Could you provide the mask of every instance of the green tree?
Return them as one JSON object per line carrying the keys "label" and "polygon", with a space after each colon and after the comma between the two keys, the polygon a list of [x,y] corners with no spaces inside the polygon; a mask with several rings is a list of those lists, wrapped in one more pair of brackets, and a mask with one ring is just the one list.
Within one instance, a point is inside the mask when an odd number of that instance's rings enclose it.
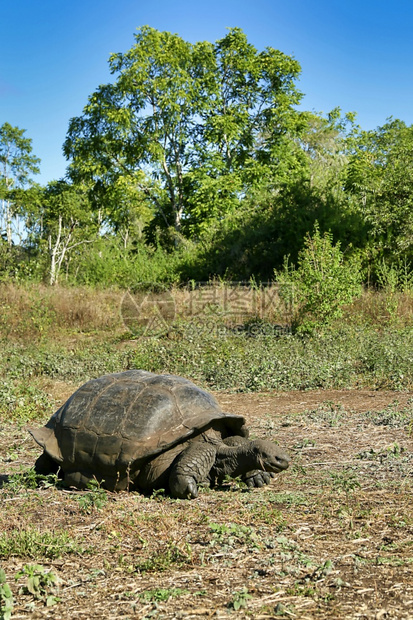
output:
{"label": "green tree", "polygon": [[13,231],[12,229],[13,219],[17,212],[19,206],[18,199],[19,193],[17,190],[21,189],[32,183],[31,174],[39,174],[39,166],[40,160],[32,154],[32,140],[24,136],[25,130],[14,127],[8,123],[4,123],[0,128],[0,178],[1,220],[2,226],[1,231],[5,233],[8,246],[11,247],[13,243]]}
{"label": "green tree", "polygon": [[73,185],[63,180],[50,182],[47,187],[39,189],[36,197],[33,196],[26,206],[26,223],[28,230],[28,243],[39,252],[41,257],[48,256],[47,267],[49,284],[54,285],[58,283],[61,270],[64,263],[67,269],[74,250],[87,243],[91,243],[96,239],[99,228],[99,219],[91,208],[87,193],[82,187]]}
{"label": "green tree", "polygon": [[100,191],[96,191],[97,187],[88,194],[102,226],[107,233],[112,233],[118,237],[125,252],[129,250],[133,245],[142,241],[144,237],[143,231],[146,225],[153,217],[153,213],[143,193],[137,190],[132,179],[127,175],[118,177],[107,189],[100,185]]}
{"label": "green tree", "polygon": [[173,235],[190,234],[200,229],[205,221],[223,216],[238,206],[241,197],[253,186],[274,171],[287,173],[288,162],[284,157],[290,134],[297,131],[300,115],[294,108],[301,98],[294,83],[300,72],[299,62],[272,48],[259,52],[252,46],[240,28],[231,28],[225,37],[214,44],[208,42],[188,43],[177,35],[143,26],[135,36],[135,45],[127,52],[112,55],[109,62],[112,73],[117,76],[113,83],[100,86],[90,97],[82,116],[71,119],[63,151],[69,160],[72,178],[108,188],[123,176],[147,200],[155,215],[154,226],[173,229]]}
{"label": "green tree", "polygon": [[326,117],[313,113],[305,112],[300,115],[301,130],[285,135],[282,146],[284,155],[279,159],[289,168],[286,175],[280,169],[281,164],[248,190],[238,210],[211,224],[203,233],[194,258],[183,266],[183,272],[188,278],[205,279],[213,275],[246,280],[253,276],[258,279],[267,280],[272,278],[274,269],[281,269],[285,255],[289,255],[291,260],[296,263],[307,233],[312,231],[317,221],[321,232],[332,231],[335,241],[340,241],[344,247],[348,247],[350,243],[357,247],[365,244],[366,226],[351,197],[344,191],[348,161],[359,132],[354,115],[350,113],[344,116],[338,108],[331,111]]}
{"label": "green tree", "polygon": [[310,189],[316,188],[320,195],[324,195],[332,190],[337,193],[343,193],[343,180],[346,166],[354,141],[359,134],[360,128],[355,124],[355,113],[341,114],[340,108],[335,108],[325,117],[319,114],[305,112],[303,120],[305,120],[305,126],[299,138],[300,144],[306,157],[306,162],[308,166],[308,178]]}
{"label": "green tree", "polygon": [[383,126],[373,131],[362,132],[349,162],[346,186],[348,193],[353,195],[357,202],[358,209],[367,225],[369,233],[368,253],[378,266],[384,259],[394,264],[402,260],[409,262],[413,261],[413,126],[408,127],[401,120],[391,120]]}

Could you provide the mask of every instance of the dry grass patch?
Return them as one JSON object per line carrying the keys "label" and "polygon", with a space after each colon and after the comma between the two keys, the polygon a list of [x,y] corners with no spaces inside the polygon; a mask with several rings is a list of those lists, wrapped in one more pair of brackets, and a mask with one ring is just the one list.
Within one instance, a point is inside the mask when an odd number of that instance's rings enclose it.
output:
{"label": "dry grass patch", "polygon": [[10,283],[0,283],[0,295],[1,329],[2,335],[16,339],[43,338],[57,333],[61,339],[62,330],[79,331],[101,331],[112,330],[123,331],[124,327],[120,315],[120,303],[122,296],[122,292],[110,289],[100,290],[84,287],[66,287],[58,286],[52,287],[40,284],[17,285]]}

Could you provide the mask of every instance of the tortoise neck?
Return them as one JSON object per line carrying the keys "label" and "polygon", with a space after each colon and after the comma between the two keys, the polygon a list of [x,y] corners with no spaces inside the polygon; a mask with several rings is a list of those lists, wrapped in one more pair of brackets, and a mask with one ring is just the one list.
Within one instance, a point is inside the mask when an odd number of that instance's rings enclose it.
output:
{"label": "tortoise neck", "polygon": [[212,476],[217,479],[222,479],[226,476],[235,477],[245,474],[249,471],[260,467],[260,463],[256,454],[253,450],[250,442],[246,442],[235,446],[228,446],[222,443],[217,451],[215,463],[211,471]]}

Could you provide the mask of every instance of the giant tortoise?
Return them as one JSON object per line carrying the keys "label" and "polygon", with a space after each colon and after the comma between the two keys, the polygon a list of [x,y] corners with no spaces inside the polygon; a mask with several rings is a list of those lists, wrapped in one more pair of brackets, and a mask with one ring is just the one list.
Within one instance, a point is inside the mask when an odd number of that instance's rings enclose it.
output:
{"label": "giant tortoise", "polygon": [[244,417],[223,412],[214,397],[188,380],[174,375],[159,375],[141,370],[131,370],[90,380],[77,390],[43,427],[29,431],[44,451],[35,464],[35,469],[40,475],[59,471],[65,485],[84,489],[93,478],[110,490],[138,490],[145,492],[161,488],[168,490],[172,496],[179,498],[197,498],[199,483],[216,484],[227,476],[244,478],[249,486],[261,486],[269,481],[274,474],[286,469],[289,464],[289,456],[275,444],[266,440],[249,440]]}

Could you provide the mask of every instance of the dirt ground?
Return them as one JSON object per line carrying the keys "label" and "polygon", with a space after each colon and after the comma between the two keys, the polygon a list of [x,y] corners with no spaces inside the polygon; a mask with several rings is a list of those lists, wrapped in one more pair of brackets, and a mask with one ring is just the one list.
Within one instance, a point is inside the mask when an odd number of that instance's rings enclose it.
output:
{"label": "dirt ground", "polygon": [[[0,421],[0,473],[4,482],[0,492],[0,559],[14,598],[13,619],[28,618],[81,619],[208,618],[389,619],[413,619],[413,393],[323,390],[277,394],[217,394],[222,409],[246,416],[253,436],[270,438],[289,450],[293,465],[266,487],[249,491],[236,481],[216,490],[202,489],[197,500],[175,500],[159,495],[148,497],[133,493],[107,494],[98,490],[85,493],[63,490],[50,486],[30,490],[7,476],[30,468],[39,452],[24,428]],[[26,591],[27,577],[18,574],[24,567],[37,564],[43,567],[35,570],[57,576],[58,584],[35,588],[34,594]],[[68,537],[58,549],[40,539],[39,532]],[[57,383],[50,388],[64,399],[73,389]],[[45,606],[49,594],[57,596],[53,606]],[[26,547],[19,551],[18,546],[24,538]]]}

